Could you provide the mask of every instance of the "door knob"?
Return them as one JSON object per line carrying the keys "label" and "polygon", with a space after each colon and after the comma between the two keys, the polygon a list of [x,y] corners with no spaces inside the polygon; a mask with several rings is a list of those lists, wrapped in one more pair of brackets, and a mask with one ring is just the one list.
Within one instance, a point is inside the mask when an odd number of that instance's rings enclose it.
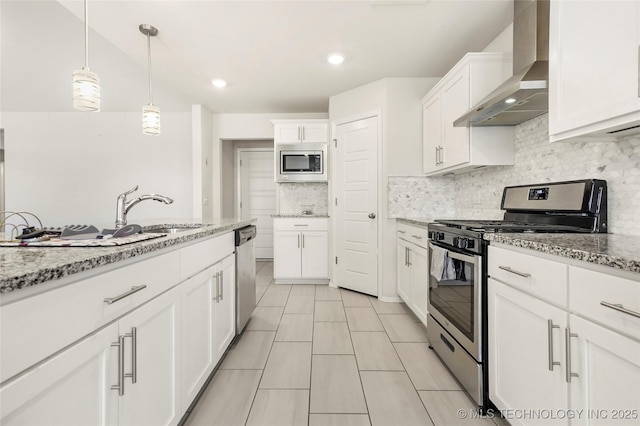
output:
{"label": "door knob", "polygon": [[375,219],[376,218],[376,214],[375,213],[371,213],[367,216],[371,219]]}

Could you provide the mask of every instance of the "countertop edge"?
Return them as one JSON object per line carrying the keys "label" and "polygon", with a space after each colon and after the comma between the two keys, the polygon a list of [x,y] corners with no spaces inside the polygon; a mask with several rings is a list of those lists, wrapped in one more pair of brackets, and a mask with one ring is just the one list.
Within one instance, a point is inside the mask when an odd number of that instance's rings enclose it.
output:
{"label": "countertop edge", "polygon": [[[0,250],[26,250],[30,251],[41,250],[64,250],[75,251],[86,250],[84,253],[95,251],[95,255],[86,257],[76,260],[72,260],[67,263],[41,267],[33,271],[0,278],[0,295],[8,294],[45,283],[104,266],[183,244],[200,239],[225,233],[255,223],[257,219],[247,219],[219,225],[213,224],[180,233],[122,246],[104,248],[58,247],[40,248],[36,247],[14,248],[0,248]],[[155,224],[154,227],[169,226],[174,226],[177,224],[166,224]]]}

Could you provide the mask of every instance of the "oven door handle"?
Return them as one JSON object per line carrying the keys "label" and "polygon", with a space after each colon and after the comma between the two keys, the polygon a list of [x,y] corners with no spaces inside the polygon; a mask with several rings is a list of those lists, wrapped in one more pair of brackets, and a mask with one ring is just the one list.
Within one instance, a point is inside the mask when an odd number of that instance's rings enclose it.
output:
{"label": "oven door handle", "polygon": [[471,263],[475,265],[478,264],[478,259],[482,256],[478,255],[470,256],[472,255],[465,255],[451,250],[446,247],[439,245],[434,244],[430,242],[429,244],[431,248],[435,247],[446,250],[448,257],[459,260]]}

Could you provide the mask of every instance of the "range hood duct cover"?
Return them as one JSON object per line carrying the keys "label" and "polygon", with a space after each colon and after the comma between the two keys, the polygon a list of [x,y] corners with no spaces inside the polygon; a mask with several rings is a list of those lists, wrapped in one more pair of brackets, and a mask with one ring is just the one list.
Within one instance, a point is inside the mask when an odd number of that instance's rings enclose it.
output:
{"label": "range hood duct cover", "polygon": [[507,80],[477,105],[453,123],[457,127],[480,126],[513,126],[527,121],[548,111],[548,70],[549,48],[549,0],[514,0],[513,43],[513,76]]}

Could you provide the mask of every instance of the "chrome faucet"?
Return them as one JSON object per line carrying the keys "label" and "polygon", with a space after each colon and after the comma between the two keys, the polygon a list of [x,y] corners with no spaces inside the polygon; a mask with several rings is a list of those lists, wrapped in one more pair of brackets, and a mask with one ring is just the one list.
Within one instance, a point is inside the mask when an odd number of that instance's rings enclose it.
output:
{"label": "chrome faucet", "polygon": [[121,194],[117,197],[116,218],[115,226],[118,228],[125,226],[127,223],[127,214],[132,207],[144,200],[153,200],[169,204],[173,203],[174,200],[166,196],[155,194],[147,194],[131,200],[127,201],[127,195],[128,195],[134,192],[138,189],[138,184],[134,188]]}

